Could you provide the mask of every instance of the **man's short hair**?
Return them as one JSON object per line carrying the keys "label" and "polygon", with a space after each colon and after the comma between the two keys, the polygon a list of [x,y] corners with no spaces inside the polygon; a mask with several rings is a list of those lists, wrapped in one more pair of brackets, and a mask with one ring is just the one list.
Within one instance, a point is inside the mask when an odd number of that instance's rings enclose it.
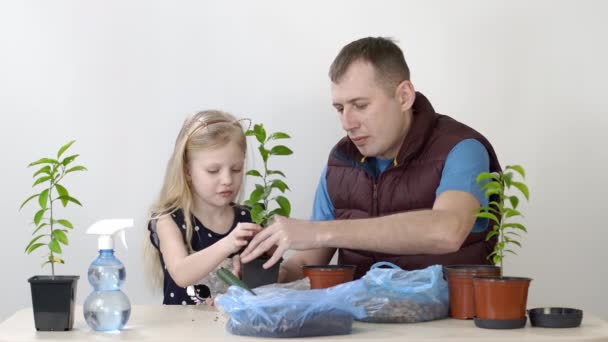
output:
{"label": "man's short hair", "polygon": [[381,37],[367,37],[352,42],[343,47],[330,66],[329,76],[332,82],[338,83],[347,71],[351,64],[356,61],[362,61],[371,63],[375,70],[378,81],[392,92],[402,81],[410,79],[410,73],[402,51],[396,44],[393,39]]}

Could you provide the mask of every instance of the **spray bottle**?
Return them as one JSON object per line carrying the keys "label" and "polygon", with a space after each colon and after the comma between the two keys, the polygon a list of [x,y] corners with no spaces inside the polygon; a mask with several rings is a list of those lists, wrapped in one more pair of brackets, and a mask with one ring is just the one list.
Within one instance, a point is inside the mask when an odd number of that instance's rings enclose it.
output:
{"label": "spray bottle", "polygon": [[112,331],[122,329],[128,320],[130,315],[131,307],[129,299],[120,289],[124,282],[126,275],[125,267],[114,255],[114,238],[119,235],[125,247],[127,247],[124,229],[133,227],[133,219],[105,219],[97,222],[87,229],[87,234],[98,235],[98,243],[99,255],[91,264],[88,270],[88,280],[94,289],[84,302],[83,309],[85,320],[92,329],[99,331]]}

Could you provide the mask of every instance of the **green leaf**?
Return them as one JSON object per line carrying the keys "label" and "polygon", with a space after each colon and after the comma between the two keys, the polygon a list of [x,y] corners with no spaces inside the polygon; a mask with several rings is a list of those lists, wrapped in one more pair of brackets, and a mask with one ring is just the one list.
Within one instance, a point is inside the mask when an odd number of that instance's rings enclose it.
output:
{"label": "green leaf", "polygon": [[521,245],[518,241],[511,239],[509,239],[508,242],[516,245],[520,247],[521,249]]}
{"label": "green leaf", "polygon": [[283,208],[276,208],[270,212],[268,216],[269,218],[275,216],[275,215],[286,216],[288,215]]}
{"label": "green leaf", "polygon": [[514,170],[519,173],[522,177],[523,178],[525,178],[525,171],[523,167],[519,165],[509,165],[511,166],[506,166],[506,169],[510,169]]}
{"label": "green leaf", "polygon": [[264,192],[264,188],[258,185],[255,190],[253,190],[249,197],[249,198],[245,203],[250,206],[252,206],[260,200]]}
{"label": "green leaf", "polygon": [[267,175],[274,175],[276,174],[281,175],[281,176],[286,178],[286,176],[283,172],[276,170],[267,170]]}
{"label": "green leaf", "polygon": [[40,209],[34,216],[34,221],[35,225],[39,225],[41,220],[42,220],[44,213],[49,209],[47,208],[43,208],[45,209]]}
{"label": "green leaf", "polygon": [[521,216],[521,213],[518,211],[514,209],[508,208],[506,208],[504,214],[505,212],[505,218],[508,218],[516,216]]}
{"label": "green leaf", "polygon": [[284,194],[285,190],[289,189],[289,188],[286,183],[281,180],[277,179],[274,180],[273,179],[270,185],[270,188],[277,188],[282,192],[283,192]]}
{"label": "green leaf", "polygon": [[41,164],[51,164],[56,165],[60,163],[57,160],[48,158],[42,158],[38,160],[29,164],[28,167]]}
{"label": "green leaf", "polygon": [[273,187],[269,186],[270,187],[265,188],[262,196],[262,199],[265,200],[269,197],[272,191]]}
{"label": "green leaf", "polygon": [[507,235],[510,236],[514,236],[518,238],[521,238],[521,235],[511,231],[507,231],[509,232],[504,232],[504,235],[507,236]]}
{"label": "green leaf", "polygon": [[259,143],[263,144],[266,140],[266,132],[262,124],[255,124],[254,127],[254,133]]}
{"label": "green leaf", "polygon": [[524,195],[527,200],[529,200],[529,192],[528,188],[524,183],[518,182],[512,182],[512,186],[513,186],[519,189],[522,194]]}
{"label": "green leaf", "polygon": [[490,179],[500,180],[500,178],[498,174],[494,172],[495,173],[486,172],[481,172],[477,177],[476,179],[476,183],[480,183],[485,180]]}
{"label": "green leaf", "polygon": [[250,210],[252,220],[257,224],[261,224],[264,220],[264,216],[265,212],[262,207],[263,206],[258,203],[256,203],[252,205],[252,207],[251,212]]}
{"label": "green leaf", "polygon": [[277,196],[275,199],[275,200],[280,207],[283,211],[283,212],[282,216],[289,217],[291,212],[291,206],[290,202],[286,197],[282,196]]}
{"label": "green leaf", "polygon": [[69,197],[69,194],[67,189],[59,184],[54,185],[56,186],[57,192],[59,196],[64,207],[66,207],[68,203],[67,197]]}
{"label": "green leaf", "polygon": [[288,134],[281,132],[276,132],[270,135],[269,140],[286,139],[291,138]]}
{"label": "green leaf", "polygon": [[71,141],[64,145],[58,150],[57,156],[58,160],[62,154],[76,141],[74,140]]}
{"label": "green leaf", "polygon": [[488,198],[492,196],[493,195],[498,195],[502,194],[502,190],[494,188],[493,188],[486,190],[485,195]]}
{"label": "green leaf", "polygon": [[71,172],[80,171],[87,171],[88,169],[86,167],[82,166],[74,166],[66,171],[65,174],[67,174]]}
{"label": "green leaf", "polygon": [[480,218],[486,218],[491,220],[497,223],[500,223],[499,219],[493,214],[488,212],[486,212],[476,213],[475,217]]}
{"label": "green leaf", "polygon": [[500,183],[496,181],[492,181],[484,184],[480,187],[481,190],[490,189],[499,189],[501,192],[503,189],[503,185]]}
{"label": "green leaf", "polygon": [[32,245],[31,245],[27,251],[26,250],[26,254],[30,254],[35,250],[40,247],[45,245],[47,244],[41,243],[37,243]]}
{"label": "green leaf", "polygon": [[509,200],[511,204],[513,209],[516,209],[518,205],[519,201],[518,197],[514,196],[510,196],[509,199]]}
{"label": "green leaf", "polygon": [[293,154],[293,151],[287,147],[283,145],[278,145],[271,148],[270,153],[272,155],[289,155]]}
{"label": "green leaf", "polygon": [[44,176],[39,178],[33,183],[32,187],[50,180],[53,177],[49,176]]}
{"label": "green leaf", "polygon": [[46,165],[34,173],[32,177],[34,178],[38,175],[42,173],[44,173],[48,175],[49,176],[51,176],[51,169],[50,165]]}
{"label": "green leaf", "polygon": [[502,258],[501,258],[499,254],[495,254],[492,259],[493,259],[494,266],[495,265],[499,265],[501,261]]}
{"label": "green leaf", "polygon": [[56,198],[55,197],[54,201],[57,200],[61,200],[63,202],[65,200],[66,200],[70,202],[74,203],[80,206],[82,206],[82,205],[77,199],[70,196],[60,196]]}
{"label": "green leaf", "polygon": [[503,251],[509,253],[516,255],[518,254],[513,251],[508,249],[507,249]]}
{"label": "green leaf", "polygon": [[61,254],[61,248],[58,242],[54,237],[48,245],[48,246],[51,251],[58,254]]}
{"label": "green leaf", "polygon": [[65,158],[61,161],[62,166],[63,165],[66,166],[76,159],[79,155],[80,154],[77,154],[69,156]]}
{"label": "green leaf", "polygon": [[261,155],[264,162],[266,163],[268,159],[269,153],[270,152],[263,147],[264,146],[259,146],[259,148],[258,149]]}
{"label": "green leaf", "polygon": [[47,223],[42,223],[38,225],[36,229],[32,232],[32,235],[36,234],[37,232],[45,226],[50,225]]}
{"label": "green leaf", "polygon": [[[41,238],[45,236],[47,236],[47,234],[41,234],[43,235],[39,235],[33,238],[26,247],[24,251],[24,252],[29,254],[28,251],[32,246],[33,245]],[[41,245],[43,245],[42,243]]]}
{"label": "green leaf", "polygon": [[500,211],[501,209],[501,204],[495,201],[490,201],[488,204],[488,206],[492,206]]}
{"label": "green leaf", "polygon": [[47,208],[48,197],[49,193],[49,189],[44,189],[40,194],[38,200],[40,207],[43,209]]}
{"label": "green leaf", "polygon": [[506,172],[508,173],[503,174],[503,179],[508,189],[511,186],[513,175],[511,172]]}
{"label": "green leaf", "polygon": [[485,239],[485,241],[488,241],[489,240],[494,236],[498,235],[499,232],[495,230],[491,231],[487,234],[487,235]]}
{"label": "green leaf", "polygon": [[53,221],[64,226],[68,228],[72,229],[74,228],[71,222],[67,220],[63,219],[58,219],[60,220],[55,220]]}
{"label": "green leaf", "polygon": [[65,263],[64,260],[56,256],[53,256],[53,260],[52,262],[63,264]]}
{"label": "green leaf", "polygon": [[54,239],[64,244],[64,245],[68,245],[68,239],[66,234],[61,230],[54,230],[52,234]]}
{"label": "green leaf", "polygon": [[36,198],[41,194],[36,194],[32,195],[25,200],[21,205],[19,209],[20,210],[31,200],[34,198]]}
{"label": "green leaf", "polygon": [[246,172],[246,175],[251,176],[259,177],[263,177],[260,173],[259,171],[255,170],[250,170]]}
{"label": "green leaf", "polygon": [[513,228],[521,230],[525,232],[527,232],[527,229],[522,224],[516,223],[506,223],[501,226],[504,228]]}

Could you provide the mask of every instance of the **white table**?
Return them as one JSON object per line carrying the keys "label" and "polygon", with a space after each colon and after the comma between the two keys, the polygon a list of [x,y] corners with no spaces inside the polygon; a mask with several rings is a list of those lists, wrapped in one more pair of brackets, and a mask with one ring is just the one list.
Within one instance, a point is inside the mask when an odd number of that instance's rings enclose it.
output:
{"label": "white table", "polygon": [[[215,309],[204,306],[174,306],[148,305],[150,306],[133,306],[130,319],[124,331],[111,333],[102,333],[93,331],[85,324],[81,307],[77,307],[74,330],[67,332],[37,332],[34,327],[32,308],[21,309],[0,324],[0,341],[99,341],[122,340],[147,341],[223,341],[270,340],[232,335],[225,331],[226,318],[220,315]],[[608,323],[586,313],[581,327],[566,329],[552,329],[531,327],[528,321],[526,328],[513,330],[489,330],[476,328],[473,322],[450,319],[416,324],[374,324],[354,322],[353,331],[350,335],[309,338],[305,340],[341,341],[348,340],[371,341],[552,341],[608,341]]]}

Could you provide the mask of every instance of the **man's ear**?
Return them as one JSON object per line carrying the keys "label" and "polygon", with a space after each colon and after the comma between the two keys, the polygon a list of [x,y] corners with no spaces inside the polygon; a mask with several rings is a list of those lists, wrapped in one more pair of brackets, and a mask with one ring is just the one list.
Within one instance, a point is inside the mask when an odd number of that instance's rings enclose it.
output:
{"label": "man's ear", "polygon": [[414,87],[411,81],[407,80],[403,80],[397,87],[395,91],[396,93],[395,95],[398,100],[400,104],[401,109],[403,112],[407,111],[411,109],[414,103],[416,94]]}

